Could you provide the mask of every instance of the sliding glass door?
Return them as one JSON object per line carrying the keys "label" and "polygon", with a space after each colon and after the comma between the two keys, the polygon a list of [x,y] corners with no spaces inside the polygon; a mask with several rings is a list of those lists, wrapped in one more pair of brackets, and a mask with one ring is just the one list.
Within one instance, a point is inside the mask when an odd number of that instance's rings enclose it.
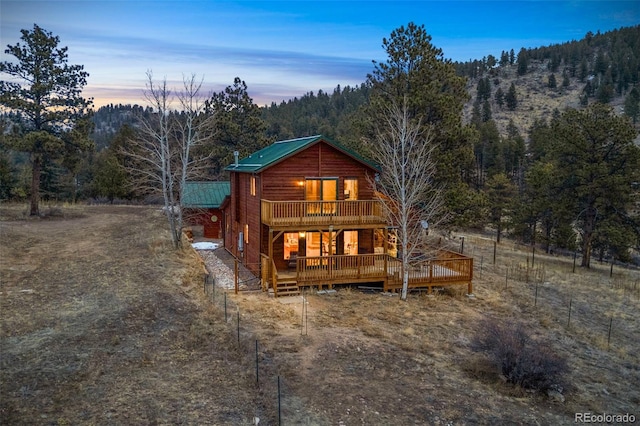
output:
{"label": "sliding glass door", "polygon": [[337,200],[338,178],[308,178],[305,182],[305,201],[312,201],[311,203],[307,203],[307,214],[335,214],[335,203],[328,203],[325,201],[333,201]]}

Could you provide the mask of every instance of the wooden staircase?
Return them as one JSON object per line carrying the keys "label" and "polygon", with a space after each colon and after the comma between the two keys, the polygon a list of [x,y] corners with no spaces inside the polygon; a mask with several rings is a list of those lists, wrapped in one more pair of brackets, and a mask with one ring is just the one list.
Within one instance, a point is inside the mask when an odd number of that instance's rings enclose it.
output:
{"label": "wooden staircase", "polygon": [[[278,281],[276,285],[277,285],[277,297],[290,296],[295,296],[300,295],[300,290],[295,279],[290,281]],[[268,291],[270,296],[275,296],[276,294],[273,288],[269,288]]]}

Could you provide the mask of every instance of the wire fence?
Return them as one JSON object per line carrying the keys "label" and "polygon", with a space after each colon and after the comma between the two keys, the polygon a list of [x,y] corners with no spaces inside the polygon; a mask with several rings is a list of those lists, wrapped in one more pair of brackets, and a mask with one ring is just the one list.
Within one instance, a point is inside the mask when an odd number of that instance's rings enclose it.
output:
{"label": "wire fence", "polygon": [[[638,350],[640,323],[640,271],[597,262],[591,270],[575,272],[574,262],[579,262],[579,258],[568,256],[551,256],[544,253],[535,253],[533,248],[510,243],[498,243],[488,240],[465,236],[463,250],[465,255],[474,257],[474,275],[481,282],[476,282],[476,289],[486,286],[520,308],[534,313],[543,327],[564,327],[568,333],[578,336],[600,350],[616,351],[622,355],[633,354]],[[233,287],[218,285],[215,271],[209,271],[203,278],[203,293],[230,334],[230,340],[237,345],[242,365],[246,366],[247,374],[254,377],[258,400],[256,406],[255,425],[265,415],[269,424],[282,424],[287,415],[287,381],[281,373],[274,351],[262,347],[250,321],[243,314],[239,305],[233,300],[232,293],[261,289],[259,279],[225,251],[218,254],[238,284]],[[300,326],[300,334],[307,336],[309,324],[305,297],[303,293]]]}
{"label": "wire fence", "polygon": [[486,285],[523,309],[532,309],[542,326],[562,325],[571,333],[582,336],[593,346],[600,349],[618,351],[622,354],[632,354],[637,351],[640,337],[640,271],[634,266],[592,260],[590,269],[580,267],[581,257],[578,253],[550,254],[538,251],[535,247],[509,242],[498,243],[486,238],[466,235],[458,237],[465,254],[474,258],[474,274],[482,283],[476,282],[475,288]]}
{"label": "wire fence", "polygon": [[[246,369],[247,375],[255,379],[256,391],[258,395],[254,419],[254,424],[275,424],[282,425],[289,411],[287,406],[288,388],[286,379],[281,373],[274,351],[263,346],[254,331],[249,318],[245,317],[239,305],[234,300],[235,289],[218,285],[215,272],[210,272],[203,277],[203,294],[215,313],[224,324],[229,333],[229,341],[236,345],[240,356],[238,360]],[[255,285],[253,276],[243,279],[237,277],[238,282],[253,283],[249,286],[243,285],[240,292],[261,289],[259,282]],[[306,335],[308,327],[308,314],[303,304],[300,335]],[[236,275],[242,275],[245,271],[235,262],[230,264],[230,269]]]}

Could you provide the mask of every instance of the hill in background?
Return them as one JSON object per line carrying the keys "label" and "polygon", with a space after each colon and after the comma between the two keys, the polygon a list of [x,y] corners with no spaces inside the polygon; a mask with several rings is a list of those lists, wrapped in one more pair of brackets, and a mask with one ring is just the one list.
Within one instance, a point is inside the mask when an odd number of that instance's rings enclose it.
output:
{"label": "hill in background", "polygon": [[[465,122],[472,120],[474,106],[478,101],[478,85],[481,80],[489,81],[488,92],[483,95],[489,103],[492,118],[503,136],[511,119],[525,139],[535,119],[549,119],[556,110],[561,111],[568,107],[577,108],[597,100],[613,105],[618,114],[624,113],[624,103],[631,90],[640,84],[640,25],[602,33],[589,33],[581,40],[532,49],[522,49],[517,53],[503,51],[499,58],[491,55],[481,59],[454,64],[458,74],[467,77],[470,98],[463,111]],[[360,106],[369,100],[369,89],[364,82],[359,87],[337,86],[332,93],[321,91],[311,91],[293,99],[261,108],[263,118],[267,124],[269,138],[276,140],[322,134],[348,143],[353,136],[352,123]],[[137,106],[110,105],[99,109],[94,118],[96,126],[94,137],[100,149],[106,146],[121,124],[133,122],[132,112],[143,110]],[[495,95],[499,88],[506,95],[513,83],[517,106],[511,110],[505,103],[501,107]],[[555,84],[550,84],[550,78],[555,79]]]}

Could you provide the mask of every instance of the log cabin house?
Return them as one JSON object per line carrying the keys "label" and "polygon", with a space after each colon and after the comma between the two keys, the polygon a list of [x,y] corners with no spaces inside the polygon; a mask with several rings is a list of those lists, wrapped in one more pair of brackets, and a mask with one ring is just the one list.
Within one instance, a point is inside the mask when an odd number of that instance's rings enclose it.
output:
{"label": "log cabin house", "polygon": [[[379,287],[385,291],[395,291],[401,288],[401,264],[396,255],[391,224],[387,222],[381,201],[376,198],[371,182],[380,169],[351,150],[320,135],[276,142],[242,159],[236,155],[235,162],[226,168],[230,175],[230,198],[223,204],[225,248],[261,279],[263,290],[271,292],[276,296],[299,293],[301,287],[331,288],[335,285],[365,283]],[[466,284],[471,295],[472,289],[473,259],[451,252],[443,251],[436,259],[410,273],[409,288],[430,288],[450,284]]]}

